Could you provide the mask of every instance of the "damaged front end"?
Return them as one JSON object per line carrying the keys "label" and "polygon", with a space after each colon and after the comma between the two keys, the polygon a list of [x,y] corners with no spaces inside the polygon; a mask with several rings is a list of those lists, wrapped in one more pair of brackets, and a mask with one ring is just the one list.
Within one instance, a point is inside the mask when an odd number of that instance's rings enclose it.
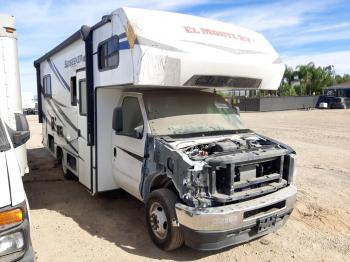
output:
{"label": "damaged front end", "polygon": [[144,166],[144,177],[158,176],[165,178],[173,184],[182,202],[176,205],[176,214],[185,236],[186,244],[196,249],[209,250],[217,249],[234,244],[245,242],[273,231],[285,223],[293,209],[296,197],[296,189],[293,185],[293,178],[295,171],[295,153],[293,149],[281,143],[249,131],[225,136],[191,138],[187,139],[166,136],[149,138],[148,148],[148,156]]}
{"label": "damaged front end", "polygon": [[156,172],[162,172],[172,179],[181,199],[188,205],[192,207],[212,207],[241,202],[274,192],[292,183],[294,171],[294,159],[295,153],[290,147],[259,135],[252,133],[246,133],[232,136],[209,139],[200,138],[195,141],[183,139],[174,139],[167,137],[155,138],[152,144],[154,155],[148,162],[152,161],[155,165]]}

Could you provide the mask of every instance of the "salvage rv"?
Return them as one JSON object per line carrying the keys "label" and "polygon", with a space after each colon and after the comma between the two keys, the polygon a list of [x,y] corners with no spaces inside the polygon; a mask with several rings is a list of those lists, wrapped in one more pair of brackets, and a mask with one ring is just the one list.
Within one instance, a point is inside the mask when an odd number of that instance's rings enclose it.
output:
{"label": "salvage rv", "polygon": [[101,21],[91,27],[85,25],[59,45],[34,62],[37,74],[38,107],[39,117],[43,130],[43,142],[62,165],[65,177],[76,176],[91,194],[117,189],[123,189],[145,203],[147,227],[153,242],[163,250],[173,250],[184,244],[200,250],[214,250],[253,239],[273,231],[283,225],[292,212],[296,196],[296,189],[293,183],[295,168],[295,151],[288,146],[247,129],[241,122],[238,109],[232,107],[216,92],[227,89],[277,89],[281,81],[285,67],[275,50],[261,34],[226,23],[188,15],[130,8],[121,8],[103,17]]}
{"label": "salvage rv", "polygon": [[29,171],[27,162],[25,142],[29,139],[29,130],[27,121],[22,111],[17,46],[17,38],[14,17],[6,14],[0,14],[0,121],[0,261],[33,261],[34,257],[34,253],[31,245],[29,219],[29,210],[26,195],[23,187],[22,176]]}

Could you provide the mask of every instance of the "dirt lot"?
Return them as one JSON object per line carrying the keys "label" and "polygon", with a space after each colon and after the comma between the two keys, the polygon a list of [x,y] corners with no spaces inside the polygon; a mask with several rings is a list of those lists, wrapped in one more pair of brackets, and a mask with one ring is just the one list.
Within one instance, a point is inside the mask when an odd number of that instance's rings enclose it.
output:
{"label": "dirt lot", "polygon": [[24,178],[26,190],[31,208],[32,228],[32,239],[38,261],[110,261],[165,260],[186,261],[190,260],[215,261],[350,261],[350,110],[313,110],[263,113],[243,113],[242,117],[247,126],[257,132],[287,143],[297,151],[298,156],[296,184],[299,189],[296,208],[286,225],[275,233],[249,243],[216,252],[200,252],[184,247],[174,252],[166,253],[155,247],[148,236],[144,218],[143,204],[127,194],[122,192],[92,197],[77,181],[63,181],[60,168],[41,144],[41,129],[36,117],[29,117],[32,136],[28,146],[29,150],[28,155],[32,172]]}

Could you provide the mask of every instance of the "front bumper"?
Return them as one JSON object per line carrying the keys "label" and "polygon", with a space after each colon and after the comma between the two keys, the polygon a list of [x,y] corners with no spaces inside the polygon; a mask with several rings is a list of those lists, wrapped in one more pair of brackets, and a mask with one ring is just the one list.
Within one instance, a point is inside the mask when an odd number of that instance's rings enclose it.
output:
{"label": "front bumper", "polygon": [[[257,198],[247,201],[225,206],[204,208],[201,209],[190,207],[180,203],[176,204],[176,214],[179,222],[183,230],[186,245],[196,249],[205,250],[214,250],[249,241],[256,238],[274,231],[285,223],[292,211],[295,204],[297,190],[295,186],[291,185],[276,192]],[[259,229],[259,220],[274,216],[275,222],[265,230]]]}
{"label": "front bumper", "polygon": [[0,257],[0,262],[5,261],[11,261],[31,262],[35,261],[35,257],[34,252],[32,246],[30,235],[30,225],[26,202],[23,202],[17,206],[7,207],[3,209],[4,211],[10,209],[20,208],[23,210],[24,218],[20,224],[8,227],[0,230],[0,237],[12,234],[19,232],[23,235],[23,239],[24,245],[22,249],[16,252],[1,256]]}

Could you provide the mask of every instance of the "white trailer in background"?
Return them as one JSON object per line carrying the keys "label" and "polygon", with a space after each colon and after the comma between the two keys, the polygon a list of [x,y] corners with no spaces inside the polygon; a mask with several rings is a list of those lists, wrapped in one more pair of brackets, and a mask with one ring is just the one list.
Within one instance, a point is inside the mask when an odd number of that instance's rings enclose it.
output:
{"label": "white trailer in background", "polygon": [[34,261],[34,254],[31,245],[29,219],[29,210],[27,200],[23,186],[22,177],[28,170],[25,142],[29,139],[29,128],[25,117],[22,111],[17,48],[17,38],[14,17],[6,14],[0,14],[0,121],[0,261]]}
{"label": "white trailer in background", "polygon": [[91,27],[84,26],[66,40],[34,62],[37,74],[38,107],[39,121],[43,123],[43,142],[61,163],[66,176],[75,175],[91,194],[122,188],[146,204],[146,219],[149,232],[155,244],[166,250],[174,249],[185,243],[193,248],[211,250],[247,241],[273,231],[284,223],[292,211],[295,201],[296,189],[293,185],[294,163],[294,152],[290,147],[259,135],[243,127],[237,111],[216,94],[216,90],[233,89],[278,89],[285,67],[275,50],[261,34],[233,25],[198,17],[173,13],[129,8],[121,8],[102,18],[100,22]]}

